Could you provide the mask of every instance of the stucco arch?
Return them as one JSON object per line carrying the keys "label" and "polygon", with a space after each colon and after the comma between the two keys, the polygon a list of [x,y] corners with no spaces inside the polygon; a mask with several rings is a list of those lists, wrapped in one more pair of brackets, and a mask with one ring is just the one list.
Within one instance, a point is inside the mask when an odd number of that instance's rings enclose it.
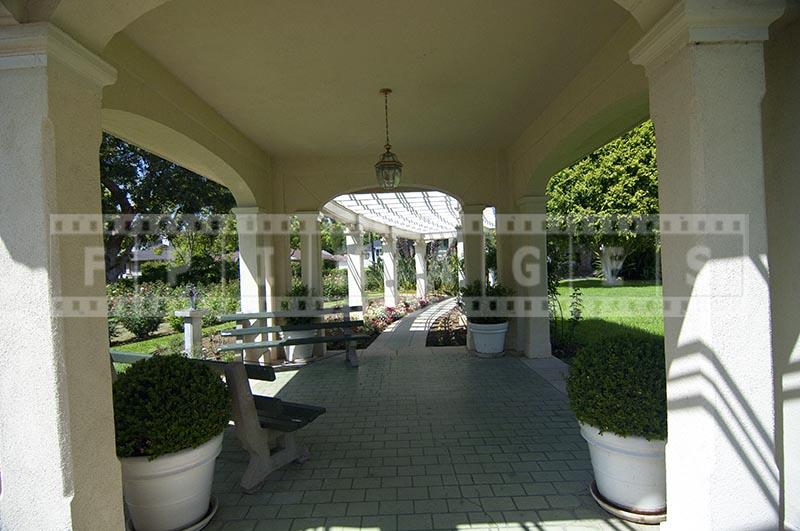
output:
{"label": "stucco arch", "polygon": [[125,111],[110,109],[102,109],[102,124],[103,130],[212,180],[230,189],[239,206],[255,205],[255,196],[238,172],[218,156],[197,142],[165,125],[143,116]]}
{"label": "stucco arch", "polygon": [[529,177],[527,195],[543,195],[549,179],[557,172],[575,162],[611,140],[623,134],[642,122],[649,116],[649,109],[645,95],[639,97],[627,98],[600,110],[567,134],[536,166]]}

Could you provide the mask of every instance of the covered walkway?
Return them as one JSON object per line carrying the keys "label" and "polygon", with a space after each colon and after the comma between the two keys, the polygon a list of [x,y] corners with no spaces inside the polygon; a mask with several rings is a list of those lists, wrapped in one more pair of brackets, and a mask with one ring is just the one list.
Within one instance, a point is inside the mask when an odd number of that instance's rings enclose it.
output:
{"label": "covered walkway", "polygon": [[299,371],[279,373],[277,382],[252,382],[256,392],[326,407],[328,412],[299,434],[311,450],[312,460],[302,465],[293,465],[271,476],[258,495],[243,495],[237,485],[247,457],[229,432],[214,481],[221,508],[210,529],[268,530],[358,528],[392,529],[635,529],[631,524],[616,521],[600,510],[586,490],[591,478],[591,462],[565,397],[519,358],[479,359],[461,347],[424,347],[424,336],[434,317],[450,309],[455,302],[451,299],[405,317],[365,351],[358,371],[348,369],[339,357],[315,363]]}

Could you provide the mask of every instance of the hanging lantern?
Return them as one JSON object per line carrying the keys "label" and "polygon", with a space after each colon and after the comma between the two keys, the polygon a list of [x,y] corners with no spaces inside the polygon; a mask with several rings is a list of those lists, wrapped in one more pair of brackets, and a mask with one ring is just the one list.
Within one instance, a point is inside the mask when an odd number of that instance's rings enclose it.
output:
{"label": "hanging lantern", "polygon": [[385,152],[380,155],[378,161],[375,165],[376,176],[380,187],[387,190],[394,189],[399,186],[403,165],[392,151],[389,136],[388,107],[388,95],[393,91],[387,87],[379,91],[384,96],[385,104],[385,129],[386,135]]}

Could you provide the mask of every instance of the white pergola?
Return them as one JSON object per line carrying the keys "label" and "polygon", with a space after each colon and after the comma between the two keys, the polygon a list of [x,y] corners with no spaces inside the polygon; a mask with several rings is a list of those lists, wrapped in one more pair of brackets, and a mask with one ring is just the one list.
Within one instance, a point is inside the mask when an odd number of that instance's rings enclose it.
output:
{"label": "white pergola", "polygon": [[[436,191],[407,191],[405,192],[386,192],[346,194],[338,196],[323,207],[324,213],[346,224],[360,224],[364,230],[382,234],[393,232],[396,236],[415,240],[420,239],[428,240],[456,238],[457,230],[463,223],[461,206],[457,199],[445,193]],[[485,208],[483,212],[483,224],[485,229],[493,229],[495,225],[494,212],[492,208]]]}
{"label": "white pergola", "polygon": [[[483,257],[483,230],[494,229],[495,223],[494,209],[490,207],[472,209],[470,213],[465,213],[457,199],[440,191],[401,191],[393,192],[352,193],[338,196],[323,206],[322,213],[346,225],[346,235],[349,305],[362,306],[366,301],[365,287],[366,283],[363,260],[363,233],[367,231],[380,234],[383,241],[384,289],[384,303],[388,306],[395,306],[398,300],[396,242],[398,237],[415,241],[416,296],[421,298],[427,295],[427,272],[426,241],[445,239],[456,239],[459,256],[464,257],[464,239],[469,238],[470,257],[464,259],[475,272],[475,278],[482,278],[485,274],[485,261]],[[482,229],[465,234],[461,228],[473,221],[479,221]],[[316,264],[309,262],[304,267],[313,268]],[[309,277],[312,282],[319,275],[313,274]]]}

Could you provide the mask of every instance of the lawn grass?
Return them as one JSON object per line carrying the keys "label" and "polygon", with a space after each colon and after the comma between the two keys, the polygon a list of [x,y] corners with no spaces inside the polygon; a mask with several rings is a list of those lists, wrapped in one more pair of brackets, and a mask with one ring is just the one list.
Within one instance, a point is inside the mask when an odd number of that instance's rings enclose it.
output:
{"label": "lawn grass", "polygon": [[[127,343],[123,345],[113,346],[113,349],[126,352],[151,353],[163,349],[176,341],[183,342],[183,333],[175,333],[160,336],[140,341]],[[229,322],[202,328],[203,336],[212,335],[220,331],[228,329],[235,328],[236,322]]]}
{"label": "lawn grass", "polygon": [[[559,299],[563,312],[563,318],[557,318],[553,328],[552,341],[556,355],[569,359],[576,349],[593,341],[621,333],[650,334],[663,337],[664,331],[662,308],[662,287],[651,282],[639,281],[627,281],[621,286],[604,286],[600,279],[578,279],[571,281],[563,281],[559,287]],[[573,327],[569,321],[570,296],[573,286],[581,290],[583,306],[582,320]]]}

